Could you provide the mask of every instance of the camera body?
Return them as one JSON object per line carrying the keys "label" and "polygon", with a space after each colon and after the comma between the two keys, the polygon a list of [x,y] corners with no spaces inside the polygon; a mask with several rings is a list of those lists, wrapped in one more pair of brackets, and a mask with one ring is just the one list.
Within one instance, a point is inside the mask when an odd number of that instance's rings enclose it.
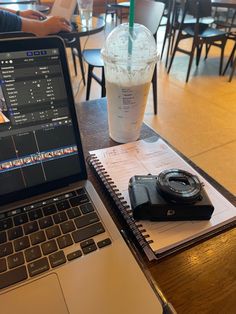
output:
{"label": "camera body", "polygon": [[133,217],[137,220],[169,221],[186,220],[209,220],[214,210],[214,208],[206,192],[197,177],[185,171],[177,169],[171,169],[162,172],[158,176],[152,175],[139,175],[133,176],[130,180],[128,189],[131,203],[131,207],[133,211]]}

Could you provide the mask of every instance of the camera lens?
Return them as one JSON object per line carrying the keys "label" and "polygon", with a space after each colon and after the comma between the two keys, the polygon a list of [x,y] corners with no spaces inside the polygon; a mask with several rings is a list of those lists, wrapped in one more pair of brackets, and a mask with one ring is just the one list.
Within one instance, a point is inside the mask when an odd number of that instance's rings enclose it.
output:
{"label": "camera lens", "polygon": [[162,172],[158,175],[156,185],[157,183],[157,189],[164,198],[168,201],[179,203],[193,203],[201,198],[201,183],[197,177],[193,175],[186,171],[178,169],[170,169]]}

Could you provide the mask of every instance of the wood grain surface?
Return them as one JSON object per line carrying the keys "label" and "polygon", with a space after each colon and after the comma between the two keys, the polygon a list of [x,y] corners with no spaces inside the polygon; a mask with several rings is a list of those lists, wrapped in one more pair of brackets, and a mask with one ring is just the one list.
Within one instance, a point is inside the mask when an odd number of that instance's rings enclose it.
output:
{"label": "wood grain surface", "polygon": [[[236,229],[233,228],[211,238],[158,261],[149,263],[137,247],[139,260],[150,272],[153,280],[161,290],[166,298],[173,306],[178,313],[217,313],[236,314]],[[89,150],[102,148],[112,146],[117,144],[109,138],[106,107],[106,99],[102,99],[94,101],[86,102],[77,105],[77,114],[82,135],[82,139],[85,155],[88,155]],[[112,203],[102,189],[99,183],[88,168],[89,177],[95,186],[98,192],[115,221],[118,225],[123,223],[116,216],[112,210]],[[235,205],[236,203],[236,198],[208,176],[207,178]],[[141,133],[141,138],[145,138],[157,134],[144,124]]]}

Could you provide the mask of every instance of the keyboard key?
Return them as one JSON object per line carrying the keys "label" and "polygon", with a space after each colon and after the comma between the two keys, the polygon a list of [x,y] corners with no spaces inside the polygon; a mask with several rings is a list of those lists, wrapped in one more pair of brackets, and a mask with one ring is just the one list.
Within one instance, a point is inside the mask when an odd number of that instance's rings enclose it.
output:
{"label": "keyboard key", "polygon": [[83,214],[86,214],[94,211],[94,207],[93,207],[92,203],[86,203],[88,204],[84,204],[80,206],[80,208]]}
{"label": "keyboard key", "polygon": [[13,253],[13,247],[11,242],[7,242],[9,243],[5,243],[1,245],[0,246],[0,258],[3,257],[4,257]]}
{"label": "keyboard key", "polygon": [[74,259],[78,258],[82,256],[82,254],[81,250],[76,250],[78,251],[75,251],[71,253],[70,252],[67,256],[68,261],[70,261]]}
{"label": "keyboard key", "polygon": [[57,251],[57,245],[55,241],[56,240],[51,240],[47,242],[46,242],[41,245],[42,250],[44,255],[46,255],[54,252]]}
{"label": "keyboard key", "polygon": [[66,210],[66,209],[70,208],[70,204],[69,204],[68,200],[65,200],[57,203],[56,204],[58,211]]}
{"label": "keyboard key", "polygon": [[32,245],[38,244],[42,242],[46,241],[46,237],[43,230],[40,231],[32,234],[31,233],[30,237]]}
{"label": "keyboard key", "polygon": [[2,232],[0,232],[0,244],[1,244],[7,241],[7,239],[6,232],[4,231]]}
{"label": "keyboard key", "polygon": [[19,215],[18,215],[13,218],[15,226],[21,225],[22,224],[28,222],[28,217],[26,213],[24,213]]}
{"label": "keyboard key", "polygon": [[105,232],[105,230],[102,224],[101,223],[97,223],[95,224],[94,224],[85,228],[72,232],[72,235],[75,242],[79,242],[92,237],[98,234]]}
{"label": "keyboard key", "polygon": [[99,221],[99,219],[98,215],[94,212],[89,214],[88,214],[81,217],[79,217],[74,220],[77,227],[77,228],[81,228],[83,227]]}
{"label": "keyboard key", "polygon": [[50,239],[57,237],[61,235],[61,232],[59,226],[53,226],[47,229],[46,230],[47,238]]}
{"label": "keyboard key", "polygon": [[35,246],[25,250],[25,257],[27,262],[29,262],[36,259],[40,258],[42,256],[41,251],[39,246]]}
{"label": "keyboard key", "polygon": [[79,216],[81,216],[81,211],[80,213],[79,207],[74,207],[66,211],[69,218],[71,219],[75,218]]}
{"label": "keyboard key", "polygon": [[50,215],[49,217],[45,217],[40,219],[39,222],[40,228],[43,229],[49,227],[53,225],[53,221]]}
{"label": "keyboard key", "polygon": [[70,198],[76,195],[76,192],[74,191],[72,191],[63,195],[63,198]]}
{"label": "keyboard key", "polygon": [[65,255],[63,251],[59,251],[55,253],[54,253],[50,255],[49,254],[49,259],[50,263],[53,268],[65,263],[66,263],[66,260]]}
{"label": "keyboard key", "polygon": [[96,243],[94,241],[93,239],[88,239],[88,240],[81,242],[80,246],[82,247],[80,248],[86,248],[84,247],[89,246]]}
{"label": "keyboard key", "polygon": [[62,249],[69,246],[73,244],[73,241],[70,235],[68,234],[65,235],[60,237],[57,240],[58,245],[60,249]]}
{"label": "keyboard key", "polygon": [[73,221],[67,221],[65,222],[64,222],[61,224],[60,225],[61,228],[63,233],[65,234],[73,231],[76,229],[74,224]]}
{"label": "keyboard key", "polygon": [[84,254],[87,254],[96,250],[97,250],[96,244],[95,243],[93,239],[91,239],[81,242],[81,244],[80,245],[82,250]]}
{"label": "keyboard key", "polygon": [[6,271],[7,269],[6,259],[5,258],[1,258],[3,259],[0,259],[0,273]]}
{"label": "keyboard key", "polygon": [[22,213],[20,208],[16,208],[18,209],[15,209],[11,211],[10,210],[7,214],[8,217],[18,215],[16,214],[21,214]]}
{"label": "keyboard key", "polygon": [[111,244],[112,243],[110,238],[105,238],[107,239],[102,240],[97,243],[98,247],[101,248]]}
{"label": "keyboard key", "polygon": [[27,236],[14,240],[13,244],[14,242],[14,246],[16,252],[17,251],[23,250],[29,247],[30,245],[29,239],[28,236]]}
{"label": "keyboard key", "polygon": [[23,226],[24,230],[24,231],[26,235],[37,231],[39,230],[38,223],[35,221],[31,221],[33,222],[30,222],[26,224]]}
{"label": "keyboard key", "polygon": [[30,277],[32,277],[48,270],[49,270],[49,265],[48,261],[46,257],[40,259],[35,261],[28,264],[28,269]]}
{"label": "keyboard key", "polygon": [[12,218],[8,218],[8,219],[1,220],[0,223],[0,231],[1,231],[12,228],[13,227],[13,223]]}
{"label": "keyboard key", "polygon": [[14,268],[23,264],[24,264],[24,257],[22,252],[21,252],[14,254],[7,257],[7,259],[8,265],[10,269],[13,268]]}
{"label": "keyboard key", "polygon": [[88,254],[96,250],[97,250],[96,244],[94,244],[96,243],[92,244],[83,248],[82,249],[82,250],[84,254]]}
{"label": "keyboard key", "polygon": [[29,218],[31,221],[36,220],[44,216],[43,215],[43,214],[41,209],[39,207],[38,209],[30,211],[28,214],[29,216]]}
{"label": "keyboard key", "polygon": [[42,208],[43,212],[45,216],[51,215],[57,212],[57,210],[55,204],[50,204],[52,205],[48,205]]}
{"label": "keyboard key", "polygon": [[8,231],[8,236],[9,240],[12,240],[23,236],[23,230],[21,226],[17,226],[19,227],[15,227],[9,230]]}
{"label": "keyboard key", "polygon": [[63,222],[67,220],[68,220],[67,216],[65,212],[62,212],[58,213],[54,215],[53,216],[53,217],[55,224],[58,224]]}
{"label": "keyboard key", "polygon": [[19,267],[9,271],[2,274],[0,274],[0,289],[5,288],[9,286],[17,283],[26,279],[28,278],[26,268],[25,266],[20,266],[22,267]]}
{"label": "keyboard key", "polygon": [[84,188],[79,188],[81,189],[76,190],[77,194],[79,195],[86,194],[86,192]]}
{"label": "keyboard key", "polygon": [[84,195],[80,195],[70,199],[70,203],[72,207],[83,204],[87,202],[89,202],[89,200],[86,194],[82,194]]}

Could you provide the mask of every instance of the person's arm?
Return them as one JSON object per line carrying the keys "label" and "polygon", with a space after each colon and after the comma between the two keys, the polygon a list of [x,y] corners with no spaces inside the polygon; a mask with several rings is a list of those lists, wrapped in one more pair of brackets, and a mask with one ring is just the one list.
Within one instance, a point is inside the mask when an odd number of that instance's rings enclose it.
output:
{"label": "person's arm", "polygon": [[42,13],[38,11],[34,10],[28,10],[18,11],[11,9],[0,7],[0,10],[9,12],[15,14],[17,14],[22,17],[26,18],[39,20],[41,19],[45,19],[46,17],[47,16]]}
{"label": "person's arm", "polygon": [[2,11],[0,9],[0,32],[11,32],[20,31],[33,33],[38,36],[45,36],[51,34],[55,34],[61,31],[71,31],[71,27],[68,22],[64,18],[53,16],[49,17],[42,21],[38,20],[28,19],[29,18],[20,17],[10,12]]}
{"label": "person's arm", "polygon": [[61,31],[71,32],[71,27],[67,20],[61,17],[56,16],[52,16],[42,21],[33,20],[22,18],[22,25],[21,30],[25,32],[29,32],[33,33],[38,36],[45,36],[51,34],[55,34]]}
{"label": "person's arm", "polygon": [[2,11],[6,11],[11,13],[16,14],[17,11],[15,10],[2,7],[0,7],[1,12]]}
{"label": "person's arm", "polygon": [[12,13],[6,11],[0,10],[0,32],[8,32],[21,31],[22,26],[22,22],[20,17]]}

